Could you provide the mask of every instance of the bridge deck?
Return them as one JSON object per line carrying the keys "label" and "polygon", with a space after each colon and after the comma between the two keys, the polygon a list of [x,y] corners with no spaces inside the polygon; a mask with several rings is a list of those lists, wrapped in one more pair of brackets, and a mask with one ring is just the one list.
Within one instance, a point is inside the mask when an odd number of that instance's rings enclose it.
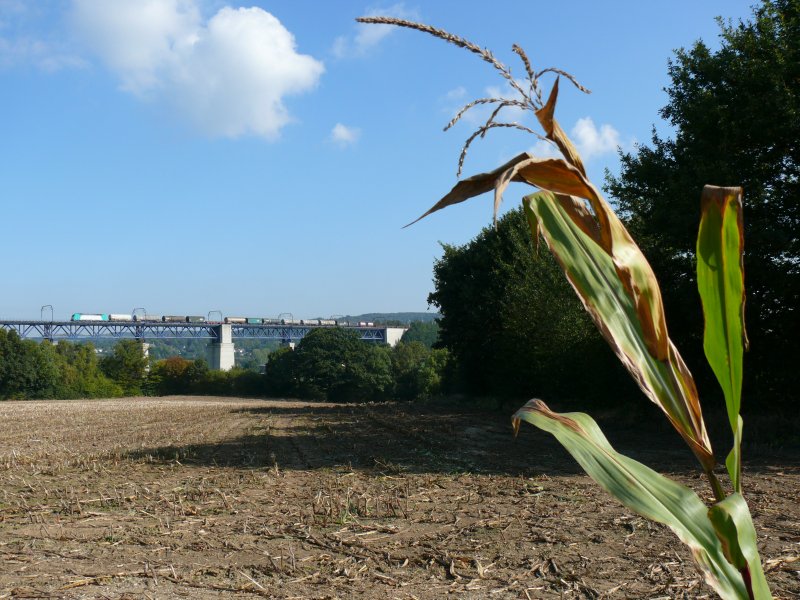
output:
{"label": "bridge deck", "polygon": [[272,339],[286,341],[296,341],[301,339],[309,332],[315,329],[329,329],[339,327],[359,332],[362,340],[387,343],[387,327],[365,326],[276,325],[258,324],[226,324],[219,322],[189,323],[168,323],[152,321],[138,322],[103,321],[46,321],[2,320],[0,324],[0,329],[14,330],[21,338],[59,340],[70,340],[100,338],[135,339],[144,340],[148,339],[203,338],[214,340],[219,339],[221,327],[230,327],[232,338],[255,339]]}

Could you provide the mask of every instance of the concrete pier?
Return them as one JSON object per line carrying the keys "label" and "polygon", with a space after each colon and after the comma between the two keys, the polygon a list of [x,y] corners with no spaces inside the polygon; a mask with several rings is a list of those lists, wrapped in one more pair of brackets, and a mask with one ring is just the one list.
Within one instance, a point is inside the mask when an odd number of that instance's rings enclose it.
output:
{"label": "concrete pier", "polygon": [[216,370],[228,371],[233,368],[235,364],[234,351],[234,345],[232,341],[232,332],[230,324],[220,324],[214,328],[217,335],[216,339],[213,339],[210,345],[210,356],[209,365],[211,369]]}
{"label": "concrete pier", "polygon": [[387,327],[385,334],[385,343],[391,347],[395,346],[400,342],[403,335],[409,328],[395,327]]}
{"label": "concrete pier", "polygon": [[143,356],[147,361],[145,368],[146,373],[150,371],[149,351],[150,351],[151,344],[145,341],[140,341]]}

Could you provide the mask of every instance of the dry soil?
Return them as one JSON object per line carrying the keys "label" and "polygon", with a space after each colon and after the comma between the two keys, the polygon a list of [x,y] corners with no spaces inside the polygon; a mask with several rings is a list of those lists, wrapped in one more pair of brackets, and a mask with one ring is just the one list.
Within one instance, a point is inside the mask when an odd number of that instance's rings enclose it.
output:
{"label": "dry soil", "polygon": [[[592,483],[549,436],[524,424],[520,437],[513,440],[508,413],[438,405],[378,404],[342,405],[291,401],[185,397],[88,401],[3,402],[0,411],[0,598],[395,598],[399,599],[468,598],[714,598],[698,575],[687,552],[668,529],[631,514]],[[747,494],[759,534],[759,544],[774,594],[781,598],[800,597],[800,470],[797,450],[766,442],[751,453],[745,469]],[[611,440],[622,450],[708,495],[706,482],[696,474],[690,454],[669,430],[618,418],[603,424]]]}

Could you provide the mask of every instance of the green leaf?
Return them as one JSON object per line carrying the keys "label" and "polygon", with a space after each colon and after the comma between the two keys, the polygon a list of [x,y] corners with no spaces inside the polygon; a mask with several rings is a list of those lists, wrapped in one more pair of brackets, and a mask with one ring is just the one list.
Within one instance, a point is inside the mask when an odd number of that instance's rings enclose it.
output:
{"label": "green leaf", "polygon": [[515,430],[519,428],[519,421],[523,420],[554,435],[592,479],[631,510],[643,516],[669,526],[689,548],[707,583],[724,599],[748,599],[749,595],[742,575],[726,558],[723,547],[708,516],[708,509],[699,497],[690,489],[663,476],[646,466],[615,451],[592,418],[583,413],[554,413],[541,400],[531,400],[514,415]]}
{"label": "green leaf", "polygon": [[741,448],[743,424],[742,416],[738,416],[737,422],[737,426],[733,431],[733,445],[732,449],[726,458],[726,467],[731,478],[735,491],[741,493]]}
{"label": "green leaf", "polygon": [[730,424],[734,439],[733,449],[726,463],[735,490],[741,493],[741,420],[740,415],[743,362],[743,353],[747,343],[744,319],[743,225],[742,220],[742,188],[705,186],[702,195],[702,214],[697,243],[697,280],[705,319],[704,346],[705,354],[723,390]]}
{"label": "green leaf", "polygon": [[650,399],[663,410],[675,428],[685,440],[708,472],[712,470],[715,462],[705,428],[694,381],[678,352],[669,340],[667,358],[662,361],[651,352],[646,328],[641,325],[641,313],[619,274],[613,259],[583,222],[583,215],[577,208],[579,200],[570,196],[543,191],[525,197],[523,204],[534,235],[541,234],[591,317],[618,357]]}
{"label": "green leaf", "polygon": [[708,516],[721,543],[723,551],[728,561],[738,569],[750,590],[752,599],[759,600],[772,598],[761,564],[758,552],[756,534],[747,504],[741,494],[735,493],[708,509]]}

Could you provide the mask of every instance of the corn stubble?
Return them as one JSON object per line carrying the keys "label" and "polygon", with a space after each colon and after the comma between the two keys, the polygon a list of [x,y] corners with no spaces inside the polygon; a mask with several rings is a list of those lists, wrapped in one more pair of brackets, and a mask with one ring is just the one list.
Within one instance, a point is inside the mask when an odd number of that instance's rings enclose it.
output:
{"label": "corn stubble", "polygon": [[[463,179],[414,223],[438,210],[494,190],[494,219],[509,182],[524,182],[539,190],[523,198],[523,205],[535,242],[543,239],[603,336],[647,397],[659,407],[696,456],[710,484],[714,500],[710,507],[692,490],[615,451],[593,419],[584,413],[555,413],[542,400],[534,399],[518,410],[513,417],[515,432],[524,420],[554,435],[592,479],[628,508],[645,517],[669,526],[690,549],[696,564],[708,584],[724,599],[760,599],[772,597],[763,572],[750,512],[742,494],[741,461],[742,418],[739,413],[741,402],[742,356],[747,344],[744,322],[742,189],[706,186],[701,196],[702,214],[697,246],[698,282],[705,318],[704,348],[710,364],[723,389],[734,443],[726,464],[733,491],[727,495],[714,470],[717,463],[706,430],[694,379],[668,334],[660,288],[649,263],[616,214],[588,178],[578,151],[555,118],[561,76],[583,91],[589,93],[572,75],[552,67],[536,71],[521,46],[511,47],[522,63],[527,77],[523,83],[488,50],[443,30],[397,18],[365,17],[358,22],[404,27],[424,32],[472,52],[491,65],[509,84],[517,97],[480,98],[464,106],[444,129],[449,129],[475,106],[493,106],[490,117],[466,140],[457,163],[459,177],[471,143],[496,127],[526,131],[555,146],[562,158],[539,158],[524,152],[495,170]],[[499,121],[503,110],[510,107],[533,112],[543,133],[537,133],[522,123]],[[542,76],[556,76],[546,101],[542,89]]]}

